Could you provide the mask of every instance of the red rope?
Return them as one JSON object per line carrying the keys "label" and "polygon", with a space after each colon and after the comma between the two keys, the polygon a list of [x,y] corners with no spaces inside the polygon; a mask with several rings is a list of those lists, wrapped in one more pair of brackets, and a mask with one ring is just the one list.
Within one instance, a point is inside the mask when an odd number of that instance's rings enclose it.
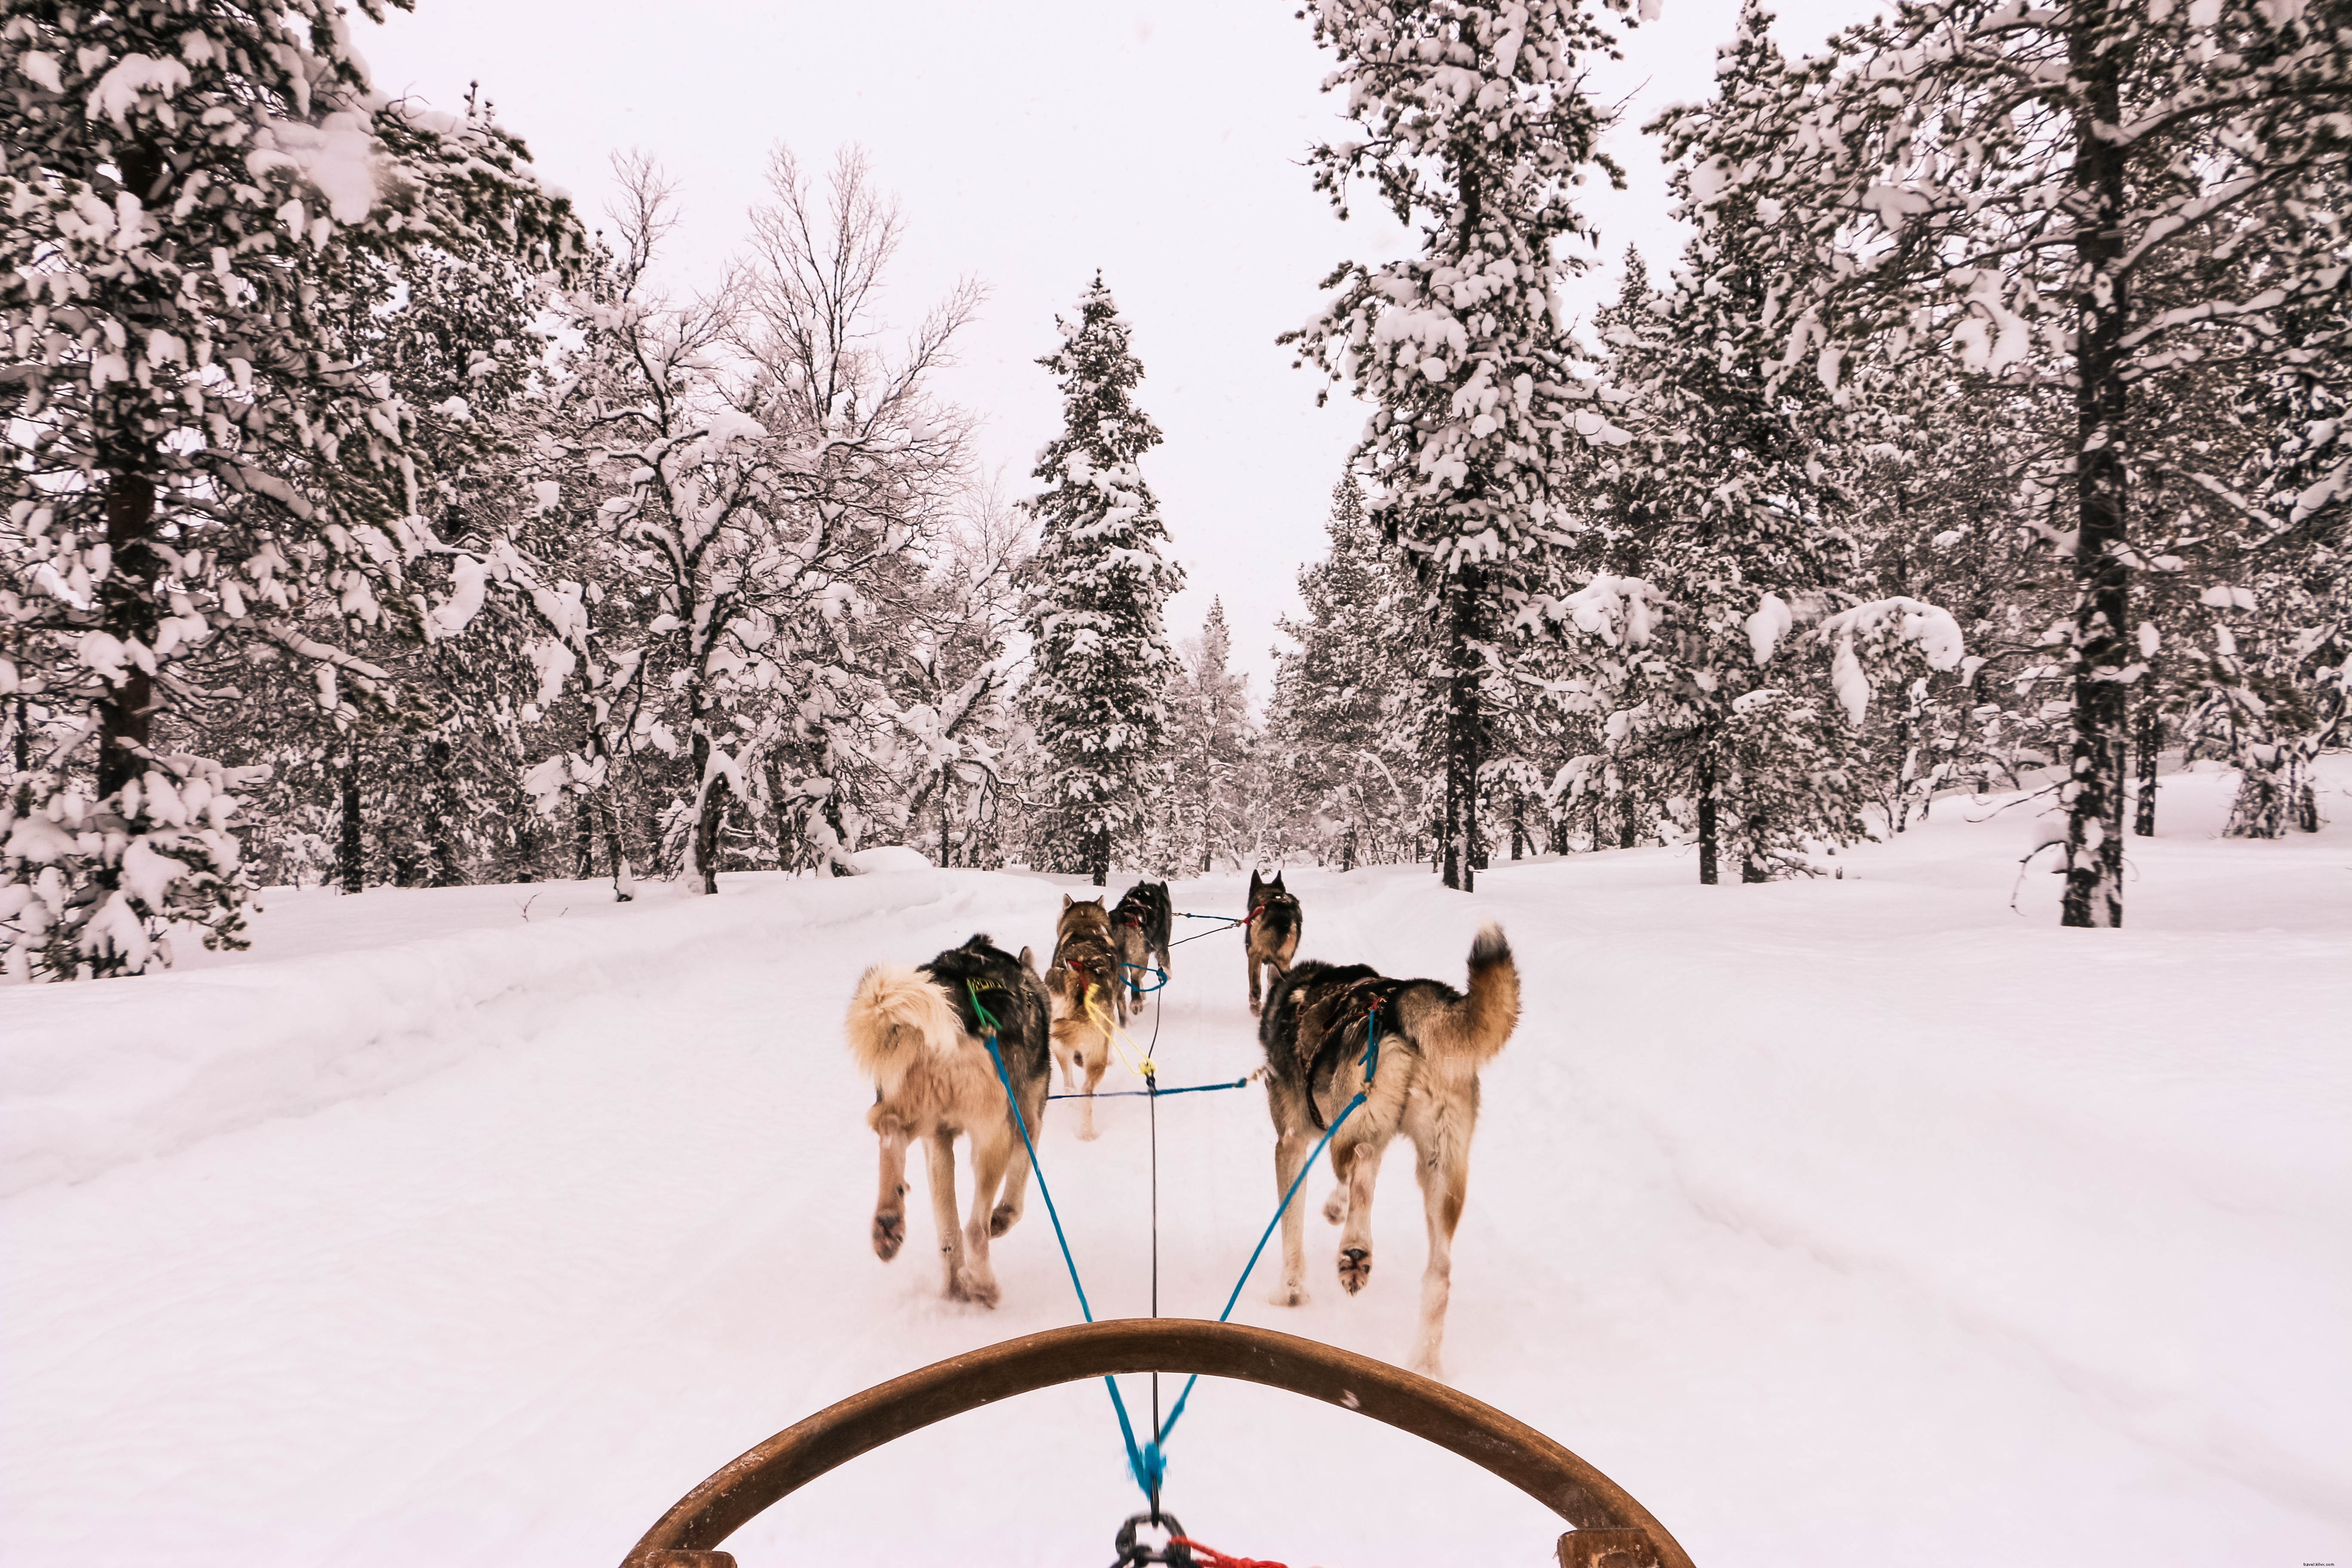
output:
{"label": "red rope", "polygon": [[1286,1568],[1284,1564],[1271,1561],[1229,1556],[1190,1538],[1178,1536],[1171,1538],[1170,1544],[1184,1546],[1204,1568]]}

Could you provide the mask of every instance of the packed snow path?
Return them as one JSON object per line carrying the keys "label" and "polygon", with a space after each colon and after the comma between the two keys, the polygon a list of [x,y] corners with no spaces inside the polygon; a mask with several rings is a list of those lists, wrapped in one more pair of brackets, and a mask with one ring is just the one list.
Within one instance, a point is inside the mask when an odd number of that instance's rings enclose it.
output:
{"label": "packed snow path", "polygon": [[[1289,877],[1307,910],[1303,952],[1456,980],[1477,921],[1501,919],[1523,966],[1525,1021],[1487,1079],[1445,1354],[1454,1381],[1573,1447],[1643,1499],[1704,1564],[2249,1564],[2343,1561],[2352,1550],[2352,829],[2263,845],[2216,840],[2225,780],[2168,780],[2165,838],[2135,843],[2129,930],[2055,931],[2046,875],[2007,907],[2026,827],[1950,802],[1898,843],[1851,853],[1844,880],[1700,889],[1680,851],[1642,850],[1497,868],[1466,898],[1412,868]],[[977,931],[1044,948],[1066,879],[950,871],[821,883],[730,878],[720,897],[610,906],[592,886],[279,896],[255,954],[154,980],[0,994],[0,1562],[145,1565],[610,1564],[677,1495],[732,1455],[829,1401],[941,1356],[1076,1317],[1041,1204],[994,1249],[1004,1304],[993,1312],[942,1302],[920,1195],[907,1252],[887,1268],[867,1248],[876,1158],[838,1020],[862,965],[921,958]],[[1336,1567],[1547,1563],[1557,1521],[1462,1460],[1340,1412],[1248,1385],[1206,1383],[1172,1446],[1169,1506],[1228,1551]],[[889,1446],[784,1501],[729,1543],[747,1564],[1096,1563],[1134,1499],[1102,1389],[1086,1384],[1010,1402]],[[1213,1316],[1272,1206],[1271,1131],[1256,1089],[1161,1103],[1163,1310]],[[1111,1100],[1091,1145],[1056,1103],[1041,1152],[1099,1315],[1147,1310],[1145,1109]],[[1351,1300],[1333,1279],[1334,1230],[1309,1219],[1309,1307],[1273,1309],[1265,1263],[1237,1317],[1394,1360],[1407,1353],[1423,1253],[1418,1193],[1392,1168],[1380,1197],[1372,1285]],[[1169,1085],[1240,1076],[1256,1061],[1235,936],[1179,948],[1156,1053]],[[1240,879],[1179,884],[1180,909],[1236,910]]]}

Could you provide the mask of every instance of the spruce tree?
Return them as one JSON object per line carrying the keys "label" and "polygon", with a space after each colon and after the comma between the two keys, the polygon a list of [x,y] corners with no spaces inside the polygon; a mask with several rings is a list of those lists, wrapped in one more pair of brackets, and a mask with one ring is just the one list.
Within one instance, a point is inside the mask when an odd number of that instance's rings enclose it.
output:
{"label": "spruce tree", "polygon": [[1471,0],[1307,0],[1317,38],[1339,61],[1325,89],[1343,91],[1360,136],[1312,150],[1316,183],[1345,216],[1354,182],[1368,179],[1401,223],[1422,231],[1418,254],[1377,267],[1344,263],[1325,282],[1339,294],[1315,322],[1286,341],[1376,408],[1355,460],[1376,489],[1375,515],[1417,571],[1444,685],[1443,871],[1447,887],[1470,888],[1482,842],[1476,805],[1487,735],[1486,683],[1506,659],[1511,614],[1532,558],[1547,545],[1571,478],[1574,447],[1618,434],[1590,405],[1554,315],[1552,288],[1563,267],[1557,243],[1588,234],[1569,196],[1591,165],[1617,174],[1594,146],[1604,118],[1580,84],[1588,56],[1611,52],[1606,34],[1577,0],[1481,5]]}
{"label": "spruce tree", "polygon": [[1167,533],[1138,461],[1163,437],[1131,398],[1144,369],[1129,346],[1130,331],[1099,275],[1082,298],[1076,318],[1059,321],[1062,346],[1038,362],[1056,377],[1064,395],[1064,431],[1045,447],[1034,475],[1044,488],[1026,506],[1041,530],[1037,551],[1028,566],[1024,617],[1034,663],[1024,700],[1046,758],[1046,813],[1036,837],[1040,859],[1053,868],[1085,872],[1104,886],[1116,848],[1137,841],[1155,796],[1169,780],[1167,690],[1177,668],[1163,630],[1163,605],[1182,586],[1182,572],[1159,553]]}
{"label": "spruce tree", "polygon": [[1189,643],[1175,680],[1171,708],[1171,757],[1176,782],[1170,796],[1171,828],[1167,860],[1180,868],[1208,872],[1220,856],[1239,861],[1250,847],[1249,805],[1242,791],[1253,737],[1246,694],[1246,678],[1230,668],[1231,635],[1221,600],[1213,598],[1199,639]]}

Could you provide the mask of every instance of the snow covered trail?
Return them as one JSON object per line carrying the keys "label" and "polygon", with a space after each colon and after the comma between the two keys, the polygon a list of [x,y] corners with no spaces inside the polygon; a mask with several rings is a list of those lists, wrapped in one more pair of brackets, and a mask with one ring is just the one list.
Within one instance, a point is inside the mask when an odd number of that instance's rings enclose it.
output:
{"label": "snow covered trail", "polygon": [[[1456,980],[1477,922],[1503,920],[1526,975],[1527,1018],[1487,1079],[1446,1352],[1455,1382],[1559,1437],[1643,1498],[1705,1564],[2342,1562],[2352,1540],[2352,832],[2256,846],[2215,839],[2226,780],[2168,780],[2165,837],[2137,843],[2129,930],[2055,931],[2046,877],[2007,908],[2025,829],[1940,804],[1936,823],[1849,857],[1845,880],[1702,890],[1677,851],[1641,850],[1496,868],[1468,898],[1411,868],[1288,876],[1307,906],[1305,952]],[[0,1212],[0,1562],[81,1565],[605,1563],[710,1468],[822,1404],[933,1359],[1076,1316],[1041,1204],[994,1249],[1004,1304],[993,1312],[944,1303],[927,1244],[884,1267],[866,1247],[875,1156],[837,1022],[856,972],[988,931],[1010,945],[1048,943],[1062,880],[944,871],[823,883],[731,879],[720,898],[612,907],[551,888],[525,925],[512,889],[282,899],[255,954],[157,980],[0,994],[0,1151],[14,1190]],[[1169,1505],[1226,1550],[1331,1565],[1544,1563],[1556,1521],[1465,1462],[1343,1413],[1244,1385],[1205,1382],[1172,1445]],[[1004,1404],[889,1446],[789,1499],[729,1543],[744,1563],[1099,1562],[1133,1495],[1102,1389],[1084,1384]],[[1162,1310],[1213,1316],[1274,1204],[1270,1128],[1255,1089],[1160,1103]],[[1091,1145],[1055,1104],[1041,1152],[1098,1315],[1147,1310],[1145,1108],[1111,1100]],[[1408,1350],[1423,1251],[1417,1191],[1392,1167],[1379,1201],[1373,1283],[1351,1300],[1332,1277],[1333,1230],[1309,1219],[1309,1306],[1273,1309],[1265,1262],[1236,1317],[1397,1360]],[[1179,948],[1155,1053],[1170,1085],[1238,1077],[1255,1062],[1236,937]],[[1179,884],[1180,909],[1237,909],[1239,879]]]}

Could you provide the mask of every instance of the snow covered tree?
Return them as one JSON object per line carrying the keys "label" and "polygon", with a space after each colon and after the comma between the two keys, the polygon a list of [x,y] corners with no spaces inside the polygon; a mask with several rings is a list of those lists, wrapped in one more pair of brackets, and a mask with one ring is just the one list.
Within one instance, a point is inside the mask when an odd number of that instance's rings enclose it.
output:
{"label": "snow covered tree", "polygon": [[1279,654],[1267,718],[1267,738],[1297,846],[1343,868],[1405,860],[1430,816],[1429,770],[1415,717],[1423,705],[1421,674],[1429,665],[1428,633],[1416,583],[1367,515],[1358,482],[1350,476],[1335,486],[1325,558],[1301,568],[1297,580],[1307,617],[1277,626],[1297,646]]}
{"label": "snow covered tree", "polygon": [[[918,332],[906,356],[895,363],[871,349],[873,294],[898,240],[896,212],[872,192],[854,153],[836,167],[826,205],[816,203],[787,153],[772,166],[772,205],[757,214],[763,248],[719,297],[672,304],[648,280],[653,250],[670,222],[671,189],[648,162],[625,160],[615,286],[575,299],[595,361],[582,379],[578,450],[618,489],[600,508],[652,615],[625,638],[608,628],[588,667],[598,713],[588,736],[604,752],[542,765],[535,793],[549,805],[572,784],[606,777],[611,758],[640,759],[661,774],[660,852],[702,891],[715,891],[733,806],[765,802],[782,862],[845,870],[866,826],[903,805],[874,746],[898,757],[897,723],[882,681],[874,596],[915,589],[922,575],[905,557],[940,521],[944,479],[961,464],[961,426],[929,402],[927,384],[973,300],[962,289]],[[751,367],[740,380],[720,374],[730,347]]]}
{"label": "snow covered tree", "polygon": [[1175,783],[1169,795],[1170,860],[1177,866],[1207,873],[1222,859],[1238,863],[1255,847],[1247,826],[1251,814],[1243,785],[1254,736],[1248,711],[1245,677],[1230,668],[1231,634],[1220,599],[1213,599],[1200,637],[1190,643],[1171,684],[1170,748]]}
{"label": "snow covered tree", "polygon": [[1787,79],[1763,11],[1745,6],[1736,39],[1718,53],[1716,98],[1704,118],[1672,110],[1648,129],[1664,136],[1681,216],[1695,229],[1670,289],[1653,300],[1624,299],[1610,326],[1612,383],[1633,400],[1622,419],[1634,437],[1609,458],[1603,557],[1645,580],[1677,607],[1671,623],[1622,673],[1624,710],[1618,748],[1637,750],[1659,794],[1687,802],[1702,883],[1716,883],[1723,850],[1736,847],[1741,880],[1759,880],[1799,860],[1808,841],[1845,842],[1858,836],[1866,784],[1856,743],[1826,704],[1787,695],[1793,659],[1828,664],[1828,650],[1811,644],[1768,664],[1748,622],[1763,604],[1818,617],[1856,565],[1826,393],[1818,384],[1774,384],[1768,374],[1769,286],[1757,246],[1767,219],[1738,186],[1723,186],[1715,136],[1725,124],[1774,117]]}
{"label": "snow covered tree", "polygon": [[1307,0],[1317,38],[1338,60],[1325,90],[1340,90],[1362,136],[1312,150],[1316,183],[1345,217],[1356,180],[1368,180],[1402,224],[1422,228],[1419,254],[1377,267],[1344,263],[1325,282],[1339,294],[1309,327],[1283,340],[1376,408],[1354,460],[1376,491],[1374,514],[1418,572],[1443,667],[1445,721],[1443,872],[1447,887],[1470,888],[1481,837],[1476,804],[1487,726],[1483,689],[1500,661],[1515,594],[1554,532],[1576,451],[1586,440],[1618,438],[1575,374],[1552,305],[1559,240],[1590,236],[1569,197],[1590,166],[1617,172],[1594,148],[1603,118],[1580,84],[1585,57],[1612,52],[1606,33],[1578,0]]}
{"label": "snow covered tree", "polygon": [[235,944],[241,922],[231,773],[187,749],[184,718],[244,649],[270,645],[310,666],[327,694],[341,670],[374,679],[367,662],[305,628],[309,605],[334,605],[337,625],[422,624],[433,610],[407,576],[428,547],[404,451],[415,413],[345,353],[335,327],[350,307],[421,255],[506,254],[537,273],[570,265],[580,237],[567,204],[536,184],[520,144],[485,117],[433,115],[373,98],[336,6],[303,0],[239,9],[202,0],[132,0],[110,8],[17,7],[0,26],[0,195],[12,216],[0,242],[0,318],[14,343],[0,378],[14,449],[0,556],[0,693],[37,700],[46,716],[0,806],[0,939],[16,977],[133,973],[169,959],[163,933],[181,921]]}
{"label": "snow covered tree", "polygon": [[[2237,451],[2150,441],[2166,378],[2190,366],[2282,364],[2316,350],[2287,320],[2338,295],[2346,278],[2339,190],[2352,99],[2352,37],[2337,6],[2257,0],[2071,0],[2024,9],[2004,0],[1932,0],[1850,30],[1807,67],[1790,113],[1719,129],[1723,179],[1782,214],[1771,295],[1786,343],[1775,374],[1838,383],[1843,361],[1865,342],[1891,362],[1949,343],[1966,371],[1992,378],[2045,359],[2074,398],[2066,472],[2076,595],[2064,663],[2072,700],[2064,924],[2112,927],[2123,915],[2122,821],[2131,689],[2141,669],[2131,604],[2133,577],[2163,551],[2161,514],[2134,503],[2154,467],[2221,498],[2233,494]],[[2308,489],[2331,494],[2352,471],[2338,452]]]}
{"label": "snow covered tree", "polygon": [[1177,668],[1163,630],[1163,605],[1183,584],[1181,570],[1159,553],[1167,533],[1139,462],[1163,437],[1130,395],[1144,372],[1129,347],[1130,329],[1098,274],[1073,319],[1061,319],[1062,345],[1038,362],[1056,376],[1064,395],[1064,429],[1045,448],[1034,475],[1045,488],[1027,505],[1041,531],[1035,554],[1028,564],[1024,625],[1032,642],[1032,671],[1023,699],[1047,758],[1045,819],[1033,827],[1035,858],[1049,868],[1082,871],[1105,885],[1116,847],[1138,839],[1169,780],[1167,694]]}

